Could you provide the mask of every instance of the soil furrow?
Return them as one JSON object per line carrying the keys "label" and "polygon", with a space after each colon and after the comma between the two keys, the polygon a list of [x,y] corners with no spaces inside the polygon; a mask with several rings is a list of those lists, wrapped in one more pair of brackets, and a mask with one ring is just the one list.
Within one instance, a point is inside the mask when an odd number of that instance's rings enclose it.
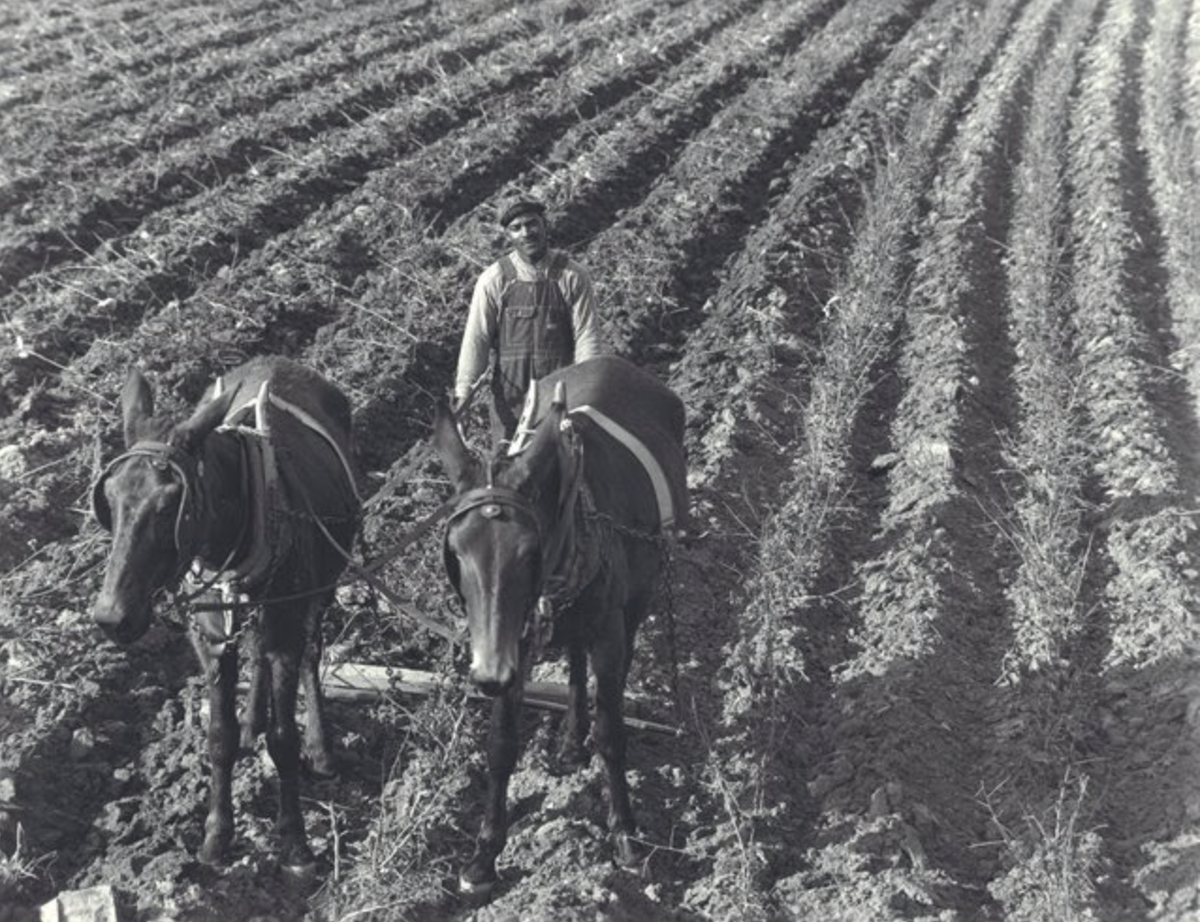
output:
{"label": "soil furrow", "polygon": [[[1074,140],[1072,202],[1079,268],[1074,320],[1080,331],[1086,402],[1094,443],[1092,461],[1104,503],[1097,516],[1097,529],[1106,539],[1099,626],[1109,632],[1089,651],[1098,668],[1089,752],[1102,756],[1088,770],[1095,779],[1097,819],[1109,830],[1103,851],[1117,872],[1102,891],[1117,919],[1123,907],[1163,903],[1190,862],[1177,846],[1196,834],[1194,779],[1200,760],[1200,728],[1196,722],[1196,563],[1200,556],[1192,513],[1197,489],[1195,396],[1184,376],[1166,373],[1180,345],[1170,297],[1168,211],[1155,210],[1154,156],[1145,152],[1156,108],[1142,105],[1156,65],[1147,43],[1153,21],[1146,5],[1114,1],[1087,62],[1089,67],[1072,121]],[[1177,724],[1168,736],[1155,731],[1162,716]],[[1183,888],[1175,899],[1195,903],[1193,888]],[[1148,637],[1145,618],[1151,610],[1158,622]]]}
{"label": "soil furrow", "polygon": [[[131,327],[141,321],[150,307],[181,302],[190,296],[212,271],[212,266],[227,264],[281,233],[297,227],[324,202],[349,194],[363,184],[383,159],[395,160],[395,146],[376,140],[374,151],[346,142],[347,153],[334,159],[332,164],[320,163],[318,172],[306,176],[301,170],[290,170],[288,176],[298,176],[265,201],[256,186],[247,187],[248,207],[232,225],[216,216],[210,231],[202,224],[195,236],[203,242],[176,255],[114,251],[109,261],[118,270],[110,276],[102,266],[97,268],[98,284],[89,298],[79,281],[63,291],[64,306],[60,307],[55,320],[29,336],[32,351],[41,356],[26,363],[28,381],[45,370],[45,358],[64,366],[71,356],[81,355],[95,332]],[[456,103],[459,93],[451,87],[444,91],[455,108],[448,109],[419,100],[413,105],[415,124],[395,123],[388,138],[401,138],[409,148],[442,136],[448,126],[477,112],[478,90]],[[492,92],[518,92],[526,82],[535,85],[559,66],[567,53],[561,43],[534,60],[535,70],[524,60],[514,69],[500,69],[490,78]],[[316,316],[305,334],[302,319],[304,308],[289,312],[291,347],[311,336],[319,322]],[[138,271],[134,286],[112,288],[122,265],[147,266],[151,271]],[[232,190],[227,186],[205,198],[229,210]],[[36,330],[38,325],[18,311],[15,316],[26,329]],[[95,317],[92,305],[106,299],[107,316]],[[151,229],[143,229],[141,239],[152,245]],[[636,15],[626,14],[631,28],[640,22]],[[566,97],[568,111],[579,107]],[[177,235],[180,218],[172,222]]]}
{"label": "soil furrow", "polygon": [[[288,105],[264,126],[254,116],[238,120],[243,133],[231,135],[230,126],[218,131],[216,144],[208,144],[202,135],[184,149],[154,154],[131,178],[84,200],[85,207],[78,214],[60,216],[58,225],[6,248],[0,259],[0,278],[8,291],[34,272],[42,272],[95,251],[108,241],[124,236],[149,217],[248,173],[255,179],[267,160],[277,170],[286,168],[301,152],[297,149],[331,132],[353,132],[399,102],[426,119],[411,130],[421,143],[476,111],[466,105],[442,113],[421,111],[420,91],[440,87],[537,23],[532,16],[525,21],[504,19],[494,27],[438,41],[400,74],[390,73],[364,88],[334,88],[335,98],[322,107],[309,98]],[[351,174],[370,169],[372,160],[387,157],[387,146],[380,144],[345,157],[345,172]],[[531,64],[531,70],[510,75],[510,80],[533,79],[560,60],[552,53]],[[468,69],[464,79],[469,82],[477,73]]]}
{"label": "soil furrow", "polygon": [[[1170,332],[1146,328],[1146,306],[1130,283],[1147,244],[1158,248],[1158,237],[1141,205],[1142,225],[1137,228],[1121,183],[1131,180],[1130,165],[1142,162],[1110,139],[1117,136],[1135,145],[1137,121],[1125,121],[1136,82],[1128,71],[1128,52],[1140,19],[1125,3],[1115,3],[1090,53],[1080,100],[1072,113],[1071,198],[1072,224],[1076,239],[1076,288],[1072,319],[1078,334],[1083,379],[1082,392],[1093,447],[1091,465],[1104,493],[1107,552],[1114,567],[1104,609],[1111,633],[1110,663],[1141,663],[1172,655],[1191,645],[1196,629],[1190,610],[1195,588],[1183,562],[1194,556],[1194,528],[1183,510],[1189,503],[1180,490],[1181,470],[1195,471],[1190,461],[1182,470],[1170,442],[1179,435],[1154,400],[1154,383],[1165,363],[1154,341]],[[1172,627],[1146,635],[1140,613],[1148,605],[1156,607]],[[1156,276],[1138,280],[1158,291],[1162,279]],[[1158,398],[1179,399],[1179,392],[1159,391]],[[1154,310],[1150,315],[1156,324],[1163,321]]]}
{"label": "soil furrow", "polygon": [[[984,510],[1003,507],[999,432],[1007,427],[1012,353],[1004,348],[1005,290],[999,246],[1008,234],[1008,161],[1002,139],[1020,132],[1029,72],[1054,35],[1054,3],[1027,4],[999,56],[999,67],[987,74],[941,166],[943,195],[930,202],[903,319],[898,384],[907,386],[876,408],[891,425],[891,452],[868,460],[868,470],[887,473],[887,501],[869,545],[855,553],[859,594],[850,604],[861,620],[851,638],[861,650],[837,668],[821,764],[813,766],[811,787],[822,815],[843,815],[818,833],[817,843],[830,857],[883,835],[872,853],[912,862],[911,885],[921,888],[930,907],[970,898],[974,886],[989,878],[991,857],[971,846],[987,838],[986,823],[973,799],[988,770],[989,745],[981,732],[990,719],[992,678],[974,665],[999,660],[1007,639],[1002,613],[989,600],[1001,595],[995,568],[999,559]],[[921,134],[934,152],[956,108],[934,109]],[[978,40],[981,62],[990,57],[988,41],[999,42],[1009,14],[1006,10]],[[933,868],[966,888],[953,897],[939,888]],[[883,742],[892,726],[923,727],[910,737]],[[812,874],[798,876],[787,886],[812,885]]]}
{"label": "soil furrow", "polygon": [[[71,185],[88,177],[123,169],[151,174],[161,171],[164,152],[189,140],[213,133],[215,127],[228,134],[231,121],[268,113],[282,103],[301,99],[311,109],[322,86],[362,79],[374,62],[437,39],[456,26],[450,21],[427,19],[416,25],[395,24],[395,12],[370,10],[365,21],[339,19],[318,33],[307,20],[288,30],[275,31],[268,49],[256,48],[249,60],[260,75],[249,93],[240,81],[247,77],[248,62],[223,54],[213,56],[212,67],[194,69],[171,85],[169,96],[149,100],[139,93],[131,104],[118,100],[108,107],[92,105],[80,107],[80,119],[53,118],[53,133],[67,140],[83,134],[89,141],[86,147],[60,145],[36,151],[41,160],[23,166],[24,174],[0,188],[0,208],[57,212],[71,207],[64,202]],[[356,109],[366,114],[379,105],[380,89],[373,96],[353,97],[340,107],[347,116]],[[83,132],[83,128],[106,123],[108,132]],[[147,110],[154,106],[166,110],[153,120]],[[123,141],[124,137],[136,137],[136,144]],[[68,186],[55,195],[54,187]],[[10,157],[18,145],[10,143]],[[149,130],[140,127],[151,121]]]}
{"label": "soil furrow", "polygon": [[743,50],[732,60],[695,53],[686,59],[683,71],[646,88],[637,101],[640,105],[606,131],[586,122],[575,131],[579,138],[565,138],[553,151],[549,159],[570,164],[562,176],[550,176],[544,184],[570,186],[571,209],[555,225],[567,247],[582,246],[601,229],[612,223],[620,213],[644,200],[662,171],[670,168],[690,140],[708,126],[724,107],[734,103],[752,82],[768,74],[770,59],[790,53],[805,36],[822,28],[836,10],[836,3],[816,3],[793,4],[783,16],[776,10],[766,11],[731,34],[721,33],[717,41]]}
{"label": "soil furrow", "polygon": [[[151,32],[161,36],[169,34],[158,21],[159,11],[147,8],[136,8],[128,13],[111,12],[111,22],[121,23],[117,29],[105,28],[107,24],[101,16],[66,36],[67,48],[49,50],[41,40],[34,59],[10,62],[7,66],[17,73],[36,76],[66,74],[67,86],[55,86],[52,93],[36,93],[31,97],[16,97],[12,102],[17,106],[27,101],[35,105],[49,95],[70,98],[73,92],[72,81],[82,87],[94,87],[110,83],[125,84],[129,72],[139,75],[149,68],[185,62],[192,58],[209,53],[214,47],[226,48],[249,43],[272,29],[271,22],[243,26],[243,20],[293,6],[280,0],[255,0],[255,4],[237,11],[231,17],[228,12],[216,23],[216,33],[197,28],[179,45],[162,52],[143,53],[143,45]],[[130,30],[127,25],[149,17],[154,19],[152,27],[145,32]],[[192,12],[185,6],[180,13],[181,21],[192,21]],[[204,25],[214,26],[210,18]]]}

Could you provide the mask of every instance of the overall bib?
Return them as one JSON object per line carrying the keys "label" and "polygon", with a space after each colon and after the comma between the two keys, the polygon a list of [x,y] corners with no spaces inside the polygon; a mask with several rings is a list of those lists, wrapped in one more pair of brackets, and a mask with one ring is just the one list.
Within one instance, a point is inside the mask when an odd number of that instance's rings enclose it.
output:
{"label": "overall bib", "polygon": [[499,316],[496,360],[492,379],[495,413],[506,438],[512,438],[530,382],[572,362],[574,358],[574,341],[570,309],[561,292],[558,282],[566,256],[561,253],[552,253],[545,279],[531,282],[519,279],[510,255],[500,261],[504,284]]}

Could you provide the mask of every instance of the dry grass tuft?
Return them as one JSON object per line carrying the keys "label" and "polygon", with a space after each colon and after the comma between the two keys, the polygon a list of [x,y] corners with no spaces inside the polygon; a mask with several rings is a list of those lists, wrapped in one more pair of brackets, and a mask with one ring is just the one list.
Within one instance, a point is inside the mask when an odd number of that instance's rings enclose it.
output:
{"label": "dry grass tuft", "polygon": [[981,799],[999,833],[1010,863],[1009,870],[989,884],[989,891],[1005,908],[1005,918],[1013,922],[1041,922],[1051,919],[1061,922],[1091,922],[1098,918],[1095,912],[1095,879],[1100,858],[1101,839],[1095,829],[1082,828],[1089,777],[1069,770],[1060,785],[1056,801],[1039,815],[1026,810],[1017,829],[1008,827],[993,804],[998,790],[987,792]]}

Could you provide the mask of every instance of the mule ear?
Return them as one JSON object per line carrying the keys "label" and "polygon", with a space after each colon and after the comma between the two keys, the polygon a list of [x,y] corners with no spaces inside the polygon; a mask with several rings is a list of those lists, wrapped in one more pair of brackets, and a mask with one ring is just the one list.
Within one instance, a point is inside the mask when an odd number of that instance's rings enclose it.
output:
{"label": "mule ear", "polygon": [[125,448],[131,448],[139,439],[143,424],[154,415],[154,398],[150,384],[141,372],[135,368],[131,368],[120,396],[123,418]]}
{"label": "mule ear", "polygon": [[433,445],[453,483],[458,487],[467,481],[475,463],[473,456],[463,440],[457,419],[447,400],[443,398],[436,403],[433,427]]}
{"label": "mule ear", "polygon": [[203,441],[225,418],[236,393],[231,389],[201,404],[187,420],[174,427],[168,439],[169,443],[190,452],[196,449]]}

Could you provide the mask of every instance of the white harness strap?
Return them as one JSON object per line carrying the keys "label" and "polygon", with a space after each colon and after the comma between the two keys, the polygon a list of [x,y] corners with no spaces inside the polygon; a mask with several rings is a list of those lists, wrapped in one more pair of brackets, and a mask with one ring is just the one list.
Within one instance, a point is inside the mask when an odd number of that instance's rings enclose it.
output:
{"label": "white harness strap", "polygon": [[[218,428],[222,431],[235,431],[243,436],[244,457],[249,469],[246,473],[252,498],[249,511],[250,519],[251,546],[246,558],[236,565],[225,582],[224,589],[228,595],[234,582],[240,586],[251,587],[268,578],[276,564],[276,556],[279,550],[283,500],[266,406],[269,395],[268,382],[263,382],[254,400],[226,414],[225,422]],[[253,426],[239,422],[253,411]],[[221,393],[222,383],[219,378],[214,389],[216,396]]]}
{"label": "white harness strap", "polygon": [[[356,500],[361,502],[351,465],[334,437],[307,411],[271,392],[265,380],[252,400],[227,412],[221,431],[238,431],[244,438],[245,456],[250,469],[247,473],[253,498],[250,509],[252,542],[249,554],[231,573],[231,580],[243,586],[252,586],[269,576],[275,565],[281,537],[282,519],[286,511],[272,437],[269,409],[270,405],[290,415],[319,436],[333,449],[345,472],[347,482]],[[213,394],[219,397],[224,387],[222,379],[217,379]]]}
{"label": "white harness strap", "polygon": [[[589,404],[569,409],[569,415],[579,414],[587,417],[631,452],[642,466],[651,481],[655,494],[662,530],[668,530],[675,522],[674,505],[668,481],[660,463],[644,442],[622,425]],[[514,439],[507,452],[511,456],[517,455],[526,448],[535,427],[535,422],[532,418],[537,402],[537,390],[538,382],[534,381],[530,385]]]}
{"label": "white harness strap", "polygon": [[659,511],[661,527],[665,530],[672,526],[675,518],[673,501],[666,476],[657,459],[647,446],[630,431],[597,409],[588,404],[571,409],[570,414],[580,414],[588,417],[602,429],[632,452],[644,468],[652,483]]}

